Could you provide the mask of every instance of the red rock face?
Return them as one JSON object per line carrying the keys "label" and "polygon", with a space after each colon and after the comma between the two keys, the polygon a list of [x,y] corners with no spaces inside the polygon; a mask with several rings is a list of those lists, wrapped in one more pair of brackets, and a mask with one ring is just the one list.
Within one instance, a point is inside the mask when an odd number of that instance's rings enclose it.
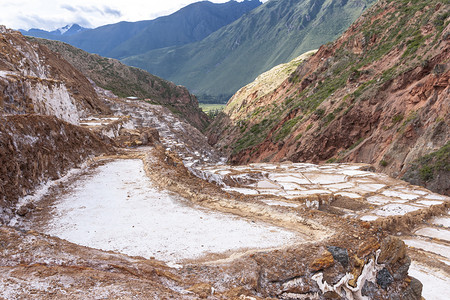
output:
{"label": "red rock face", "polygon": [[[414,12],[415,18],[407,17],[401,7],[401,3],[378,3],[349,28],[342,37],[332,44],[322,46],[316,54],[298,68],[288,80],[270,94],[260,99],[258,105],[262,107],[275,107],[256,117],[250,113],[236,120],[221,119],[222,124],[228,124],[229,129],[219,133],[215,132],[210,135],[216,138],[218,147],[223,147],[231,141],[238,144],[250,136],[250,128],[265,118],[272,119],[267,130],[263,130],[257,143],[243,149],[236,147],[228,150],[231,162],[237,164],[252,162],[290,160],[294,162],[324,162],[328,160],[373,163],[378,170],[400,178],[413,160],[439,149],[450,139],[449,127],[450,79],[450,28],[440,27],[438,19],[444,14],[447,8],[434,1],[420,9],[406,3]],[[236,130],[238,122],[244,120],[248,129]],[[401,26],[397,36],[391,36],[393,31]],[[283,129],[288,130],[288,134],[280,135]]]}

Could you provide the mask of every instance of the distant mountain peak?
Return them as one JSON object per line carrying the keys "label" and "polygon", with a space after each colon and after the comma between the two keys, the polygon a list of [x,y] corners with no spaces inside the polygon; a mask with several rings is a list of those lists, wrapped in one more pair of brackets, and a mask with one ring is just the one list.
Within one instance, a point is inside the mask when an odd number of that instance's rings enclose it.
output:
{"label": "distant mountain peak", "polygon": [[47,31],[42,29],[34,28],[31,29],[27,31],[28,30],[19,30],[21,33],[25,35],[38,37],[50,39],[57,39],[64,36],[65,37],[73,35],[84,31],[89,30],[89,28],[87,28],[83,27],[78,24],[74,23],[75,24],[68,24],[55,30],[51,31]]}
{"label": "distant mountain peak", "polygon": [[72,26],[76,25],[78,24],[69,25],[71,24],[67,25],[63,27],[59,28],[56,30],[54,31],[57,31],[62,35],[68,31],[68,30],[72,28]]}
{"label": "distant mountain peak", "polygon": [[79,25],[80,24],[72,23],[74,24],[69,24],[55,30],[51,32],[50,33],[58,35],[69,36],[89,29],[87,28],[85,28]]}

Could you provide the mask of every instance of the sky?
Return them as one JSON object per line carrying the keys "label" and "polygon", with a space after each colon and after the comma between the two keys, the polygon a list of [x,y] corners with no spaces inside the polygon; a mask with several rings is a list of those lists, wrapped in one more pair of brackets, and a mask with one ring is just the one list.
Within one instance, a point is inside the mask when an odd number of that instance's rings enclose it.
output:
{"label": "sky", "polygon": [[[23,29],[38,28],[50,31],[64,26],[68,24],[76,23],[84,27],[93,28],[103,25],[115,23],[122,21],[129,21],[150,20],[161,16],[170,14],[190,4],[201,0],[88,0],[0,0],[0,24],[13,29]],[[223,3],[230,0],[208,0],[217,3]]]}

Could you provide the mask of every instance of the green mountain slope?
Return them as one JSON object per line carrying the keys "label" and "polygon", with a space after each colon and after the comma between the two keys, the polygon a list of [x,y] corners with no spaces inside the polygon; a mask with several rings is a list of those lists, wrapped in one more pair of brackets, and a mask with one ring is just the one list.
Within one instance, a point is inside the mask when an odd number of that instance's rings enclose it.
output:
{"label": "green mountain slope", "polygon": [[158,104],[168,107],[171,111],[177,114],[202,131],[209,122],[207,115],[199,108],[197,99],[189,93],[186,88],[160,78],[140,69],[128,66],[115,59],[102,57],[96,54],[91,54],[82,50],[62,42],[28,37],[32,40],[46,46],[51,50],[58,53],[72,65],[87,77],[94,81],[98,86],[111,91],[118,96],[123,97],[134,96]]}
{"label": "green mountain slope", "polygon": [[144,54],[130,57],[123,60],[127,64],[140,67],[160,76],[171,80],[187,87],[194,93],[198,95],[208,94],[216,98],[223,94],[222,99],[226,100],[242,86],[252,81],[256,76],[278,64],[287,62],[305,52],[317,48],[321,45],[331,41],[338,37],[374,0],[296,0],[271,0],[260,6],[233,23],[220,29],[201,41],[183,46],[152,50]]}
{"label": "green mountain slope", "polygon": [[182,45],[201,40],[218,29],[234,21],[246,13],[262,4],[259,0],[249,0],[241,2],[231,1],[225,3],[212,3],[208,1],[198,2],[190,5],[167,17],[162,17],[150,22],[148,26],[139,33],[132,37],[126,42],[109,51],[106,56],[117,58],[122,58],[143,53],[155,49],[178,45]]}
{"label": "green mountain slope", "polygon": [[242,2],[231,1],[224,3],[214,3],[207,1],[203,1],[191,4],[168,16],[161,17],[153,20],[134,22],[121,22],[103,26],[68,36],[64,35],[56,35],[39,30],[21,31],[25,35],[46,38],[65,42],[91,53],[96,53],[103,56],[117,58],[121,58],[142,53],[151,50],[170,46],[181,45],[201,40],[218,29],[232,22],[261,4],[258,0],[247,0]]}

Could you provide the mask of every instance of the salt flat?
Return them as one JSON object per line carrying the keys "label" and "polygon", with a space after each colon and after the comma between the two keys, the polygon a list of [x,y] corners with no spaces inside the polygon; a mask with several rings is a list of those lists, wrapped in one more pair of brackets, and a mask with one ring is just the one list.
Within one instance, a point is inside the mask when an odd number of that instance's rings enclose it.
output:
{"label": "salt flat", "polygon": [[193,259],[208,253],[219,253],[251,248],[270,248],[291,245],[299,240],[298,236],[294,233],[278,227],[257,223],[230,215],[211,211],[187,205],[182,199],[167,192],[157,190],[145,174],[141,160],[126,159],[113,161],[97,168],[94,173],[75,182],[73,190],[62,197],[53,207],[53,215],[44,232],[78,244],[104,250],[111,250],[135,256],[151,257],[168,262],[178,262],[184,259]]}

